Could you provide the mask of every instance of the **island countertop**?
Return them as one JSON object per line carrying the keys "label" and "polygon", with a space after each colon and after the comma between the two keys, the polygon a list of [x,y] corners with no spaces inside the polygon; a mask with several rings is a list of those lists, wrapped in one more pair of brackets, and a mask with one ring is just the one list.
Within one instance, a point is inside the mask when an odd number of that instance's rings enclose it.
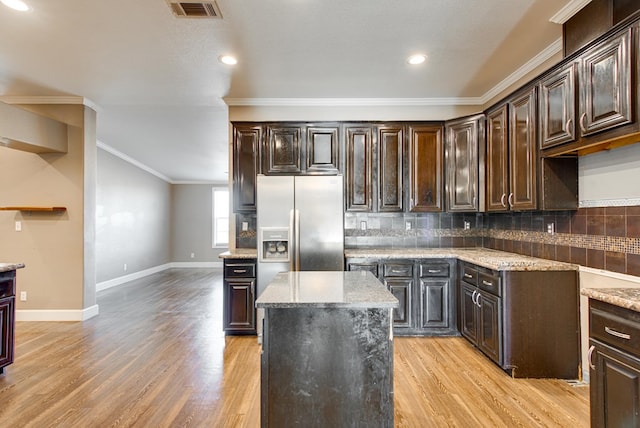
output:
{"label": "island countertop", "polygon": [[0,263],[0,272],[4,272],[11,271],[22,268],[26,266],[22,263]]}
{"label": "island countertop", "polygon": [[364,271],[345,272],[341,271],[303,271],[299,272],[279,272],[256,301],[256,308],[288,308],[305,307],[328,308],[395,308],[399,305],[398,301],[372,273]]}

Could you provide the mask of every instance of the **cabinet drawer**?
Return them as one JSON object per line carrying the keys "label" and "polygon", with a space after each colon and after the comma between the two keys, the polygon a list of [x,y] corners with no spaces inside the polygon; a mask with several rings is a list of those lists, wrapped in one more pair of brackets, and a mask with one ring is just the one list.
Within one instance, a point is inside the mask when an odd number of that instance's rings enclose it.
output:
{"label": "cabinet drawer", "polygon": [[461,279],[465,282],[473,285],[477,285],[478,279],[478,273],[475,269],[470,266],[466,265],[463,265],[462,275]]}
{"label": "cabinet drawer", "polygon": [[482,289],[497,296],[501,296],[501,292],[500,279],[498,276],[488,274],[480,272],[478,275],[478,287]]}
{"label": "cabinet drawer", "polygon": [[419,263],[419,277],[449,277],[449,263]]}
{"label": "cabinet drawer", "polygon": [[[602,308],[592,305],[590,309],[590,337],[611,345],[636,355],[640,355],[640,323],[638,319],[638,314],[621,308],[613,307],[616,313],[607,309],[606,306]],[[625,316],[626,311],[630,312],[629,317]],[[636,319],[628,319],[633,316]]]}
{"label": "cabinet drawer", "polygon": [[248,263],[244,264],[226,264],[224,268],[224,278],[253,278],[256,276],[255,271],[255,264]]}
{"label": "cabinet drawer", "polygon": [[413,264],[399,263],[385,263],[383,269],[383,277],[413,277]]}
{"label": "cabinet drawer", "polygon": [[352,263],[348,262],[347,265],[347,270],[352,271],[367,271],[372,272],[374,276],[378,277],[378,264],[376,263]]}
{"label": "cabinet drawer", "polygon": [[13,277],[0,277],[0,298],[9,297],[15,295],[15,282]]}

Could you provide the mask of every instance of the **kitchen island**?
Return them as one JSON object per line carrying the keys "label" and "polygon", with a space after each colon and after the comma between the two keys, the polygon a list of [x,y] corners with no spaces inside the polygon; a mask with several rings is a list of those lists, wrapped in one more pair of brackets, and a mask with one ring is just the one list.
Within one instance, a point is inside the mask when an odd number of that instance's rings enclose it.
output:
{"label": "kitchen island", "polygon": [[393,426],[393,337],[391,325],[392,310],[398,305],[397,299],[369,272],[327,272],[308,271],[279,273],[256,301],[256,306],[265,310],[261,364],[261,427],[296,426]]}
{"label": "kitchen island", "polygon": [[0,263],[0,374],[4,373],[4,367],[12,364],[14,359],[15,315],[16,270],[26,266],[21,263]]}

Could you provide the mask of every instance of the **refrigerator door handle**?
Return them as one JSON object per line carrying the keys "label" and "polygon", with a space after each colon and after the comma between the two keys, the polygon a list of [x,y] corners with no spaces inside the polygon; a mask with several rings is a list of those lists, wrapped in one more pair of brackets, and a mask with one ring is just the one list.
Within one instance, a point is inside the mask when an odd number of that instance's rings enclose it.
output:
{"label": "refrigerator door handle", "polygon": [[294,237],[295,235],[294,241],[294,245],[295,271],[300,271],[300,213],[298,209],[295,209],[295,216]]}
{"label": "refrigerator door handle", "polygon": [[296,246],[294,238],[295,229],[294,210],[295,209],[291,209],[289,213],[289,246],[288,251],[289,253],[290,271],[295,271],[295,248]]}

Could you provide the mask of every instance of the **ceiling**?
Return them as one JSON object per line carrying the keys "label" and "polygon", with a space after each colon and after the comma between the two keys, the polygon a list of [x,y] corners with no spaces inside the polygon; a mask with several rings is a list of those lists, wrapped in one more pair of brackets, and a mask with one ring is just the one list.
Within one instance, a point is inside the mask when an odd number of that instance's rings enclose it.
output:
{"label": "ceiling", "polygon": [[[75,0],[25,0],[32,9],[22,13],[0,6],[0,99],[8,100],[23,97],[82,97],[97,110],[97,135],[100,146],[140,164],[170,182],[227,182],[228,165],[228,105],[274,105],[323,99],[378,100],[391,99],[400,104],[474,103],[480,105],[488,100],[502,83],[530,60],[544,52],[557,52],[563,27],[549,18],[566,19],[590,0],[216,0],[223,19],[178,18],[174,16],[166,0],[119,0],[97,1]],[[405,58],[417,51],[429,55],[425,64],[409,66]],[[218,56],[229,53],[237,56],[239,63],[233,67],[219,63]]]}

